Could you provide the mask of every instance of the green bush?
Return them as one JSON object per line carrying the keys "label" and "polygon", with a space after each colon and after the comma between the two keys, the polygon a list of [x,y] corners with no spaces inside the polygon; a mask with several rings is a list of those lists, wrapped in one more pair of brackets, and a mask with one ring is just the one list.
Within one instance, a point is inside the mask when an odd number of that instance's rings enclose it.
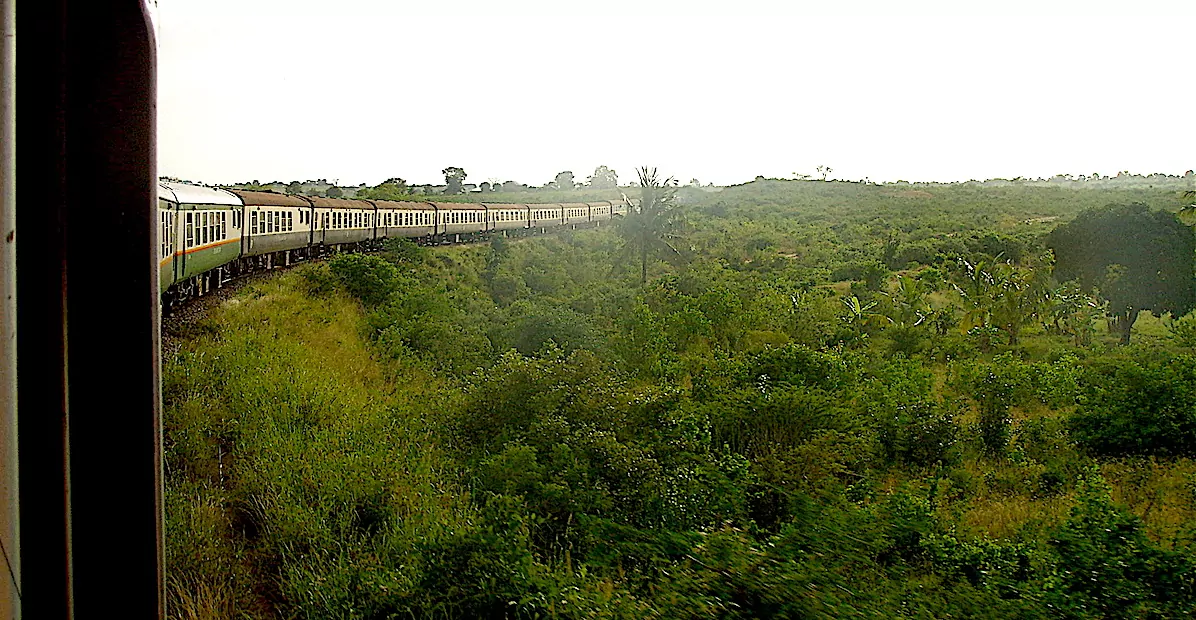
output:
{"label": "green bush", "polygon": [[353,254],[339,254],[329,261],[329,268],[332,274],[339,279],[349,293],[368,305],[376,305],[382,303],[395,289],[398,282],[397,271],[393,265],[381,257],[355,253]]}
{"label": "green bush", "polygon": [[1126,359],[1096,370],[1087,388],[1084,401],[1069,419],[1070,435],[1079,445],[1092,454],[1106,456],[1133,455],[1196,456],[1196,356],[1181,354],[1167,359],[1136,361]]}
{"label": "green bush", "polygon": [[1190,553],[1160,548],[1148,538],[1139,519],[1113,504],[1108,485],[1094,468],[1081,479],[1076,505],[1065,523],[1054,531],[1050,544],[1056,558],[1053,574],[1044,581],[1044,602],[1054,615],[1072,618],[1172,618],[1191,617],[1196,611],[1196,561]]}
{"label": "green bush", "polygon": [[885,414],[877,424],[879,441],[885,456],[889,461],[920,467],[951,465],[958,456],[955,451],[958,429],[954,419],[958,411],[934,402],[917,402],[896,406]]}

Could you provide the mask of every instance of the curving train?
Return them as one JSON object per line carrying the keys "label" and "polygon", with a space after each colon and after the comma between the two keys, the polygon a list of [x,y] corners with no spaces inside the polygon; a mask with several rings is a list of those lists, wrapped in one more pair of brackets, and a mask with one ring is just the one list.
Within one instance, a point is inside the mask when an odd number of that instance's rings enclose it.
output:
{"label": "curving train", "polygon": [[595,226],[627,212],[628,201],[551,204],[449,203],[320,198],[255,191],[220,189],[173,182],[160,182],[158,207],[160,292],[165,306],[204,293],[243,273],[308,259],[343,250],[375,248],[388,238],[410,238],[427,245],[476,240],[497,232],[505,234],[544,232],[553,227]]}

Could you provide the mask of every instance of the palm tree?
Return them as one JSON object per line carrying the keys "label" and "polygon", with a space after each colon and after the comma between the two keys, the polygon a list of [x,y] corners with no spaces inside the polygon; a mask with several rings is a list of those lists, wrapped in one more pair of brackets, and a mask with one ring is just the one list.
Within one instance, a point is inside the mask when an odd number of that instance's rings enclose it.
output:
{"label": "palm tree", "polygon": [[629,204],[627,213],[618,229],[625,242],[617,264],[637,256],[641,265],[641,287],[646,283],[649,257],[658,255],[668,259],[680,258],[680,251],[671,243],[680,237],[677,233],[682,223],[681,209],[676,199],[676,181],[671,177],[661,181],[655,168],[649,169],[645,167],[637,170],[641,189],[641,202],[637,205]]}

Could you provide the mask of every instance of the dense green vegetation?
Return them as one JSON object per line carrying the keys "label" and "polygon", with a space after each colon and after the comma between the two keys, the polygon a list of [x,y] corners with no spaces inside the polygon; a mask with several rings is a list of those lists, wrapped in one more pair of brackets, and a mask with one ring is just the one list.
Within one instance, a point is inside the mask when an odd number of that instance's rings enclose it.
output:
{"label": "dense green vegetation", "polygon": [[179,337],[166,358],[167,517],[170,614],[175,617],[403,618],[408,617],[952,617],[1179,618],[1196,612],[1196,319],[1141,314],[1130,345],[1104,327],[1109,297],[1084,282],[1058,282],[1046,234],[1086,210],[1137,203],[1175,212],[1175,192],[1084,190],[1045,187],[897,186],[763,180],[717,192],[680,187],[679,259],[642,263],[615,226],[436,250],[398,241],[378,256],[342,255],[248,287]]}

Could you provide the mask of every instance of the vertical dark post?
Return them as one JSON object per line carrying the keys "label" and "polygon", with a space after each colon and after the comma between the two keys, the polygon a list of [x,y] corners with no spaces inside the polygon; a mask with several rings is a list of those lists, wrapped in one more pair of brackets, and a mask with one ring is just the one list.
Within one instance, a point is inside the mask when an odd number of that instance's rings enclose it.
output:
{"label": "vertical dark post", "polygon": [[66,5],[64,0],[48,0],[38,3],[22,2],[16,16],[20,25],[17,70],[17,108],[20,113],[17,135],[17,214],[20,235],[17,250],[18,328],[18,441],[20,473],[20,543],[22,559],[22,604],[24,617],[67,618],[70,614],[70,541],[67,473],[65,244],[63,233],[65,210],[65,89]]}
{"label": "vertical dark post", "polygon": [[44,0],[22,4],[16,18],[21,37],[18,52],[18,215],[23,237],[18,249],[18,349],[19,431],[24,614],[32,618],[101,617],[158,618],[163,616],[161,458],[156,230],[156,101],[154,33],[144,1]]}

